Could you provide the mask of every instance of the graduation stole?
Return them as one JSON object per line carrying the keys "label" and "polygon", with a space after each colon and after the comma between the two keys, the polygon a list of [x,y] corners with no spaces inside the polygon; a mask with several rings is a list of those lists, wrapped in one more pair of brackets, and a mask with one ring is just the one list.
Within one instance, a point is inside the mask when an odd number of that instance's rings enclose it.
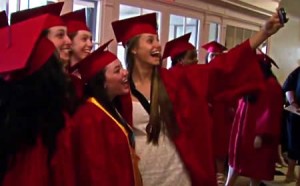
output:
{"label": "graduation stole", "polygon": [[142,93],[137,90],[132,80],[130,80],[130,86],[131,92],[134,97],[138,99],[138,100],[146,111],[147,111],[147,112],[150,116],[150,106],[151,106],[147,99],[146,99]]}
{"label": "graduation stole", "polygon": [[124,126],[115,119],[101,104],[93,97],[92,97],[87,100],[87,101],[92,103],[98,107],[100,109],[114,121],[122,131],[125,135],[128,143],[130,146],[130,143],[128,137],[128,133]]}
{"label": "graduation stole", "polygon": [[[138,163],[140,159],[138,155],[136,154],[135,150],[130,144],[129,138],[128,137],[128,133],[127,131],[122,124],[117,121],[100,103],[93,97],[92,97],[87,100],[87,101],[94,104],[96,106],[100,109],[112,119],[119,127],[123,132],[125,134],[130,151],[131,158],[133,169],[134,179],[135,185],[142,185],[141,182],[141,178],[140,173],[138,167]],[[132,128],[128,125],[130,129]]]}

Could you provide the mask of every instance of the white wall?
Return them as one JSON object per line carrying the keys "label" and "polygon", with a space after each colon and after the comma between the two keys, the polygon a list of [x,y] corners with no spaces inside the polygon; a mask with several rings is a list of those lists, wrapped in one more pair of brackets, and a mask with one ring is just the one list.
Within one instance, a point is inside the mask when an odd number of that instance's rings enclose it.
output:
{"label": "white wall", "polygon": [[290,19],[289,21],[281,31],[275,35],[270,39],[271,46],[270,51],[270,56],[277,62],[281,69],[274,71],[280,82],[283,83],[290,72],[300,65],[300,10],[299,12],[300,4],[300,0],[282,0],[280,3],[280,7],[284,7],[286,10]]}
{"label": "white wall", "polygon": [[300,19],[295,17],[291,17],[289,21],[282,30],[281,30],[275,35],[271,37],[270,42],[271,46],[270,49],[269,54],[276,62],[279,65],[280,69],[278,70],[274,68],[273,69],[275,74],[280,82],[283,83],[288,74],[294,69],[300,65]]}

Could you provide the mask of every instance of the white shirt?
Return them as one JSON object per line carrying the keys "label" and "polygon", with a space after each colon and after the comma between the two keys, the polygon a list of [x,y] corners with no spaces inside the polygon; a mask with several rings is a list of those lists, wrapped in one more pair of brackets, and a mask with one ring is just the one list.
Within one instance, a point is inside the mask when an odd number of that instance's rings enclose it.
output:
{"label": "white shirt", "polygon": [[149,116],[142,106],[139,101],[133,101],[133,128],[135,136],[136,144],[136,152],[141,159],[139,162],[139,167],[142,177],[144,186],[191,186],[190,179],[187,173],[176,149],[172,141],[170,141],[168,137],[163,134],[160,135],[159,142],[157,146],[151,143],[147,143],[146,127],[149,121]]}

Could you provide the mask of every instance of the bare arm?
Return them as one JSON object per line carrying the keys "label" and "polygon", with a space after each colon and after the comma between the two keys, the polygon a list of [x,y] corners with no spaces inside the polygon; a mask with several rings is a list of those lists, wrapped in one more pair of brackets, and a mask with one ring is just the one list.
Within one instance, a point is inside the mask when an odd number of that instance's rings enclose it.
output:
{"label": "bare arm", "polygon": [[296,100],[295,96],[295,92],[293,91],[288,91],[284,94],[286,94],[286,97],[288,101],[290,104],[290,105],[294,105],[296,108],[300,108],[299,107]]}
{"label": "bare arm", "polygon": [[281,24],[278,16],[277,11],[266,21],[266,23],[262,26],[261,30],[251,37],[249,39],[251,48],[254,49],[255,49],[260,45],[267,39],[272,35],[276,33],[276,32],[285,25]]}

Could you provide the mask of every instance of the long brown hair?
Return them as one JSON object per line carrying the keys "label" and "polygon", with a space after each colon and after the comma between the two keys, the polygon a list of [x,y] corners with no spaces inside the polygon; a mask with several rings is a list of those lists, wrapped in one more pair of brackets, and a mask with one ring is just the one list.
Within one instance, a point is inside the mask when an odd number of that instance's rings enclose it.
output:
{"label": "long brown hair", "polygon": [[[150,114],[149,123],[147,126],[146,130],[148,138],[148,142],[152,142],[154,144],[158,144],[159,136],[161,131],[166,134],[171,138],[175,137],[178,132],[178,128],[174,112],[173,107],[165,87],[159,73],[160,66],[154,66],[153,68],[151,80],[151,101]],[[139,42],[140,36],[136,36],[129,41],[126,46],[126,55],[125,60],[129,74],[129,80],[132,81],[132,76],[134,64],[135,63],[134,58],[132,51],[133,48],[138,46]]]}

